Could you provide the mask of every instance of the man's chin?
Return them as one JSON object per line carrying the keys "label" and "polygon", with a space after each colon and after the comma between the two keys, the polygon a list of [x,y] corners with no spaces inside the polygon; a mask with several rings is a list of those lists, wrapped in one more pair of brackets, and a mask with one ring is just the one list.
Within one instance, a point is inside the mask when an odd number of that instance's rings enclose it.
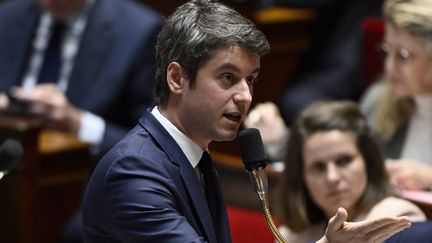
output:
{"label": "man's chin", "polygon": [[219,134],[216,139],[213,139],[213,141],[230,141],[234,140],[237,136],[237,130],[226,130],[220,133]]}

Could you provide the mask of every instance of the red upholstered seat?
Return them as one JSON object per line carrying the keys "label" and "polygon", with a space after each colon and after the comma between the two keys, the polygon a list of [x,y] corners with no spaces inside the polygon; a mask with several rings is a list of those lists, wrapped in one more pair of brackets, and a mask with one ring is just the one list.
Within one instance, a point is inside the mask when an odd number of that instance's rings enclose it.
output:
{"label": "red upholstered seat", "polygon": [[265,220],[263,213],[246,209],[234,207],[227,207],[228,214],[230,227],[232,238],[232,243],[274,243],[275,240]]}
{"label": "red upholstered seat", "polygon": [[383,39],[384,31],[384,21],[380,18],[375,17],[365,18],[362,25],[363,39],[364,68],[365,87],[377,80],[381,74],[383,69],[383,57],[380,52],[380,45]]}

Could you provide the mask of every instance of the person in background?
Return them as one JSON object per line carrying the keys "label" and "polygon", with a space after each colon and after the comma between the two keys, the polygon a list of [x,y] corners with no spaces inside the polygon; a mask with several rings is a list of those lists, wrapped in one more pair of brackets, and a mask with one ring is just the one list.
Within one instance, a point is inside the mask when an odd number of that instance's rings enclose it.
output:
{"label": "person in background", "polygon": [[268,157],[271,162],[278,162],[282,161],[286,151],[286,146],[289,136],[289,128],[284,121],[276,104],[272,102],[265,102],[258,104],[251,110],[246,118],[245,118],[243,126],[246,128],[251,128],[251,127],[259,129],[261,134],[264,146],[265,151]]}
{"label": "person in background", "polygon": [[390,159],[386,165],[394,185],[398,188],[420,190],[418,189],[428,190],[432,188],[432,59],[432,2],[425,0],[386,0],[384,7],[385,32],[382,50],[385,55],[384,76],[382,81],[375,84],[368,89],[361,102],[361,108],[367,116],[374,131],[379,134],[385,146],[387,155]]}
{"label": "person in background", "polygon": [[300,112],[308,105],[315,101],[333,99],[343,99],[358,100],[365,88],[362,60],[362,23],[365,18],[381,16],[382,0],[324,0],[260,0],[266,2],[265,6],[272,5],[299,8],[313,9],[316,14],[316,19],[311,22],[309,36],[310,43],[308,48],[299,59],[299,65],[294,72],[293,76],[289,79],[282,95],[278,101],[278,106],[285,122],[289,126]]}
{"label": "person in background", "polygon": [[[362,111],[367,117],[372,129],[380,138],[386,155],[389,159],[386,166],[392,182],[395,187],[401,189],[430,190],[432,185],[432,153],[430,149],[432,145],[432,45],[432,26],[428,20],[432,18],[432,5],[431,1],[413,0],[388,0],[383,8],[385,25],[385,34],[382,49],[385,56],[384,81],[374,83],[365,93],[361,100],[360,105]],[[277,107],[273,103],[257,104],[245,121],[245,127],[256,127],[263,131],[263,141],[267,141],[266,150],[273,159],[277,161],[282,159],[289,131],[280,120],[281,116]]]}
{"label": "person in background", "polygon": [[[426,219],[424,213],[415,205],[403,199],[392,197],[388,177],[385,169],[383,156],[380,148],[372,136],[366,120],[358,108],[357,104],[351,101],[332,101],[328,102],[317,102],[306,108],[299,116],[291,128],[284,164],[286,169],[282,173],[276,200],[278,216],[282,224],[280,228],[282,234],[289,242],[304,243],[318,240],[325,231],[327,222],[337,211],[339,207],[345,208],[349,214],[348,221],[358,221],[387,216],[407,216],[414,221],[422,221]],[[372,242],[380,242],[384,239],[377,239]]]}
{"label": "person in background", "polygon": [[[22,0],[2,2],[0,8],[0,112],[4,114],[32,115],[42,120],[45,127],[67,132],[76,135],[80,141],[90,144],[94,162],[110,148],[132,128],[146,108],[152,106],[154,101],[153,91],[155,68],[155,58],[154,47],[157,33],[161,28],[162,16],[147,7],[128,0]],[[63,238],[64,242],[82,242],[81,229],[81,215],[79,211],[66,227]]]}
{"label": "person in background", "polygon": [[26,104],[25,109],[18,112],[42,118],[46,127],[60,130],[76,134],[81,141],[93,145],[93,151],[98,151],[97,155],[103,154],[125,134],[133,126],[145,109],[154,104],[153,84],[153,77],[155,72],[154,49],[157,33],[160,29],[162,17],[151,9],[128,0],[123,1],[109,0],[22,0],[20,1],[6,1],[0,5],[0,54],[0,110],[6,113],[14,108],[14,100]]}
{"label": "person in background", "polygon": [[[268,52],[269,45],[263,33],[255,28],[252,22],[221,3],[208,0],[193,0],[182,5],[171,15],[166,20],[157,42],[157,55],[156,90],[158,105],[144,114],[135,128],[108,152],[98,164],[87,186],[84,198],[83,215],[85,242],[203,242],[218,243],[231,242],[227,216],[218,177],[214,170],[208,148],[210,141],[225,141],[234,139],[252,101],[253,86],[259,73],[261,56]],[[359,223],[345,222],[348,213],[341,208],[332,219],[325,235],[319,242],[350,242],[353,238],[364,240],[385,238],[411,225],[407,217],[387,217]]]}

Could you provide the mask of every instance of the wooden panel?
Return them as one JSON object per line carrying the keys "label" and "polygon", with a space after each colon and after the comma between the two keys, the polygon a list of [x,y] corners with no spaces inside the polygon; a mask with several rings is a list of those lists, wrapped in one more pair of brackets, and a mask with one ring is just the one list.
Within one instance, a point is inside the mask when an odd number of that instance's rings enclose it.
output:
{"label": "wooden panel", "polygon": [[42,130],[38,121],[14,117],[10,118],[2,116],[0,120],[0,141],[7,138],[15,138],[23,144],[24,150],[23,158],[19,161],[17,169],[0,181],[0,192],[2,196],[0,203],[0,242],[35,243],[43,243],[58,242],[58,236],[64,224],[72,215],[80,203],[85,183],[89,175],[90,161],[89,146],[81,143],[73,136],[67,134],[50,131]]}

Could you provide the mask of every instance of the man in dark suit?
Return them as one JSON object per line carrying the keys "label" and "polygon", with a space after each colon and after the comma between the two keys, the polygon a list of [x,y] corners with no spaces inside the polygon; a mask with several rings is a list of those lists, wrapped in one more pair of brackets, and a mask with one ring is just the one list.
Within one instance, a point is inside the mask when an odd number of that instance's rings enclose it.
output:
{"label": "man in dark suit", "polygon": [[[3,3],[0,9],[0,76],[0,109],[7,110],[10,102],[3,93],[10,91],[12,87],[20,87],[12,90],[12,95],[32,104],[26,112],[35,114],[45,119],[46,126],[74,133],[83,141],[95,145],[96,150],[102,153],[112,147],[137,121],[146,108],[152,105],[154,100],[153,87],[153,79],[155,71],[154,50],[156,35],[161,25],[161,16],[149,9],[127,0],[70,0],[66,1],[48,0],[18,0]],[[62,23],[63,30],[59,37],[60,61],[57,65],[54,77],[42,74],[46,68],[45,62],[50,58],[45,54],[51,51],[50,37],[54,35],[56,23]]]}
{"label": "man in dark suit", "polygon": [[[253,24],[233,10],[221,4],[208,1],[194,1],[181,6],[175,13],[168,18],[158,38],[157,52],[156,94],[160,104],[143,115],[138,125],[99,162],[89,182],[84,196],[83,215],[85,242],[204,242],[221,243],[230,242],[228,221],[221,191],[210,162],[210,175],[206,174],[201,157],[207,157],[208,144],[213,140],[231,140],[235,138],[239,127],[251,103],[252,88],[260,67],[260,57],[270,49],[266,38]],[[211,196],[205,196],[207,190],[212,190]],[[207,184],[207,175],[214,179]]]}
{"label": "man in dark suit", "polygon": [[[43,119],[46,127],[67,131],[77,135],[80,140],[91,144],[95,161],[125,135],[136,123],[142,114],[154,101],[154,87],[155,61],[154,48],[157,33],[160,29],[162,17],[148,8],[128,0],[20,0],[7,1],[0,6],[0,104],[0,111],[6,112],[18,112],[37,116]],[[64,239],[79,243],[81,235],[81,215],[79,211],[72,219],[64,232]],[[13,102],[4,94],[9,91],[14,98],[27,104],[25,108],[16,111]]]}
{"label": "man in dark suit", "polygon": [[[97,165],[87,186],[83,203],[84,240],[89,243],[116,242],[201,242],[220,243],[231,242],[228,221],[218,178],[208,153],[208,145],[212,140],[221,141],[234,139],[252,101],[253,86],[260,69],[260,57],[270,50],[265,36],[248,20],[235,11],[222,4],[208,0],[192,0],[179,7],[166,21],[158,37],[157,50],[156,94],[159,104],[144,114],[133,130],[107,153]],[[325,236],[320,242],[352,242],[353,236],[361,240],[382,239],[408,226],[406,219],[390,218],[358,223],[346,223],[347,212],[340,208],[336,217],[331,220]]]}

